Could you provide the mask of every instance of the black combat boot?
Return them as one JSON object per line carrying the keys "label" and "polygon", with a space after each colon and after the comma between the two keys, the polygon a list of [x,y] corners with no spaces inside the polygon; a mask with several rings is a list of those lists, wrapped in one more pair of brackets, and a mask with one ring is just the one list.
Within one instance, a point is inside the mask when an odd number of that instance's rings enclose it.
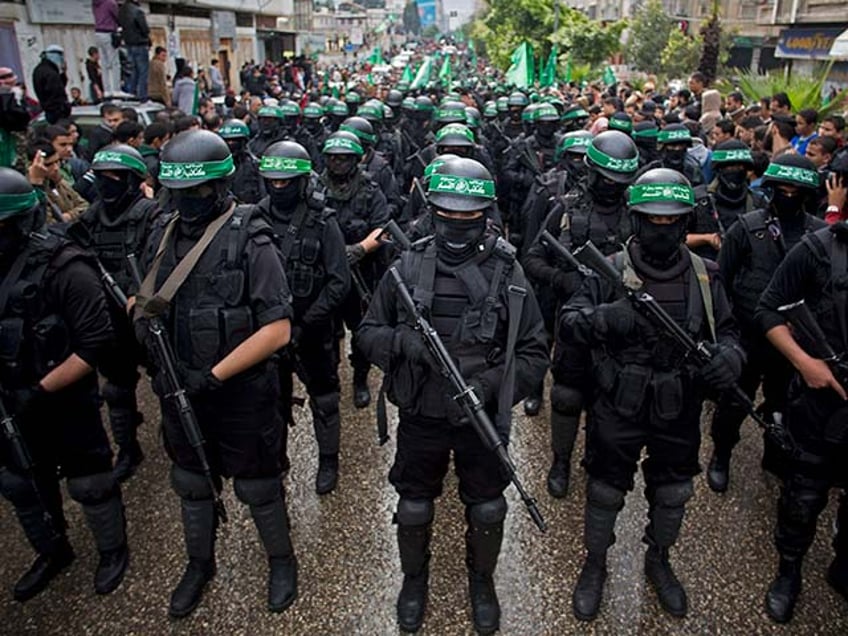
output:
{"label": "black combat boot", "polygon": [[328,494],[336,488],[338,481],[339,458],[338,454],[326,455],[319,455],[319,465],[316,477],[316,493],[320,495]]}
{"label": "black combat boot", "polygon": [[88,525],[94,536],[100,557],[94,579],[95,593],[103,595],[113,592],[121,583],[129,563],[129,552],[126,539],[124,509],[120,494],[97,504],[84,504],[83,509]]}
{"label": "black combat boot", "polygon": [[648,546],[645,557],[645,573],[656,592],[661,606],[672,616],[684,617],[689,607],[685,590],[673,571],[669,561],[669,548],[675,544],[679,534],[685,512],[685,504],[693,493],[692,481],[686,481],[645,488],[649,506],[649,521],[643,540]]}
{"label": "black combat boot", "polygon": [[478,634],[484,635],[494,633],[499,629],[501,612],[493,580],[493,576],[497,563],[503,536],[503,520],[506,510],[506,502],[502,498],[467,507],[466,555],[469,583],[469,593],[472,609],[474,627]]}
{"label": "black combat boot", "polygon": [[268,610],[277,613],[285,611],[296,599],[298,594],[298,569],[290,535],[290,527],[282,484],[279,477],[264,479],[236,479],[235,484],[236,495],[247,503],[269,560],[268,597]]}
{"label": "black combat boot", "polygon": [[356,369],[354,371],[353,385],[354,405],[358,410],[366,407],[370,404],[371,398],[370,390],[368,384],[367,371],[363,372]]}
{"label": "black combat boot", "polygon": [[792,619],[794,608],[802,586],[801,570],[802,558],[791,558],[781,557],[777,576],[771,584],[765,598],[765,604],[766,612],[771,619],[778,623],[787,623]]}
{"label": "black combat boot", "polygon": [[583,621],[590,621],[596,619],[602,601],[604,584],[607,576],[606,563],[607,550],[615,541],[614,528],[617,516],[624,503],[624,492],[591,477],[587,484],[587,494],[584,531],[584,538],[587,554],[572,597],[573,612],[576,618]]}
{"label": "black combat boot", "polygon": [[404,631],[412,633],[417,632],[423,624],[427,601],[428,589],[431,529],[431,524],[419,526],[407,526],[398,524],[397,534],[401,565],[404,576],[402,587],[397,600],[397,618],[399,627]]}
{"label": "black combat boot", "polygon": [[214,554],[214,547],[217,519],[213,499],[192,500],[181,499],[182,516],[186,547],[189,560],[183,576],[170,597],[169,615],[174,618],[182,618],[193,612],[200,602],[207,584],[215,575],[216,569]]}
{"label": "black combat boot", "polygon": [[142,450],[137,439],[137,428],[141,423],[143,419],[142,415],[136,411],[130,409],[115,407],[109,407],[109,414],[110,424],[115,442],[119,448],[113,472],[114,477],[119,483],[127,480],[133,476],[144,458]]}
{"label": "black combat boot", "polygon": [[551,413],[551,438],[553,453],[553,460],[547,478],[547,488],[550,495],[556,498],[563,498],[567,496],[570,480],[570,462],[579,425],[579,416],[565,414],[556,410],[552,406]]}
{"label": "black combat boot", "polygon": [[717,493],[723,493],[727,491],[729,483],[729,469],[731,453],[726,451],[720,451],[716,448],[708,465],[707,478],[708,484],[711,490]]}
{"label": "black combat boot", "polygon": [[74,552],[65,536],[59,536],[49,552],[39,553],[35,561],[15,584],[13,593],[15,601],[24,602],[34,597],[46,588],[53,579],[73,562],[75,558]]}
{"label": "black combat boot", "polygon": [[524,401],[524,411],[527,416],[536,416],[540,412],[542,400],[540,396],[529,396]]}

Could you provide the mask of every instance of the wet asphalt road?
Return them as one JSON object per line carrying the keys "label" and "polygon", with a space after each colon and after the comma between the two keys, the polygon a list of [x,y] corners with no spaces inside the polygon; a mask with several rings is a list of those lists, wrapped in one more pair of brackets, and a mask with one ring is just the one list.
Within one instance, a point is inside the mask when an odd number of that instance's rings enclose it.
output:
{"label": "wet asphalt road", "polygon": [[[265,611],[266,560],[249,514],[227,487],[225,499],[232,519],[218,536],[218,572],[198,610],[186,620],[170,621],[166,613],[170,591],[181,575],[184,562],[178,500],[168,487],[168,464],[158,438],[156,405],[146,384],[141,388],[146,421],[140,433],[147,459],[124,489],[132,557],[124,584],[109,597],[96,597],[91,584],[97,554],[78,505],[66,498],[69,535],[78,559],[43,594],[23,605],[12,601],[10,588],[34,558],[7,503],[0,499],[0,634],[298,634],[395,634],[394,604],[401,580],[392,523],[395,495],[387,479],[395,442],[377,447],[373,405],[362,411],[352,409],[348,370],[344,368],[341,483],[334,493],[319,499],[313,487],[317,456],[308,410],[300,409],[289,441],[292,469],[285,482],[300,570],[300,597],[282,616]],[[618,543],[610,550],[608,585],[600,617],[591,624],[580,623],[571,615],[570,596],[581,566],[584,475],[580,467],[572,469],[573,487],[566,500],[554,500],[546,494],[544,482],[549,460],[547,403],[538,417],[528,419],[517,407],[511,452],[526,487],[537,499],[550,528],[545,536],[536,530],[512,487],[507,492],[510,508],[496,583],[503,611],[501,634],[848,634],[848,604],[828,587],[823,576],[831,558],[830,537],[835,508],[835,493],[821,519],[815,543],[804,565],[804,588],[791,625],[775,626],[763,612],[763,596],[777,564],[771,537],[779,484],[760,470],[761,438],[753,426],[747,423],[732,463],[731,487],[723,497],[712,493],[700,475],[672,561],[689,594],[690,611],[684,620],[664,615],[642,573],[643,545],[640,541],[647,508],[639,486],[630,494],[617,526]],[[456,479],[450,474],[436,512],[429,605],[422,634],[472,634],[464,561],[464,514],[456,493]],[[705,466],[711,449],[708,439],[701,449]],[[372,371],[371,389],[375,396],[379,377]],[[582,433],[575,456],[582,454]]]}

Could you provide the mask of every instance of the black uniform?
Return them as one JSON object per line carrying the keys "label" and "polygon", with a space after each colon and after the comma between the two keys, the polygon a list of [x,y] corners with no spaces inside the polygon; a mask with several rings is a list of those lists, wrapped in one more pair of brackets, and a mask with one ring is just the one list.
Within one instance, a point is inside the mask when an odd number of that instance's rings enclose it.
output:
{"label": "black uniform", "polygon": [[[34,463],[38,497],[27,474],[18,462],[5,435],[0,442],[0,492],[13,504],[26,536],[40,557],[62,561],[59,570],[73,560],[73,553],[67,541],[58,474],[67,478],[69,495],[81,504],[101,555],[127,550],[120,488],[112,474],[112,451],[100,418],[96,372],[53,394],[39,391],[32,397],[31,388],[73,354],[92,367],[98,366],[108,348],[114,346],[114,332],[108,314],[106,297],[93,264],[83,251],[56,234],[45,231],[30,234],[25,250],[5,255],[0,264],[4,302],[0,315],[3,337],[0,343],[0,371],[5,409],[13,415]],[[25,576],[14,592],[17,600],[24,601],[43,589],[24,585]],[[45,520],[43,505],[52,519],[52,525]]]}
{"label": "black uniform", "polygon": [[388,214],[390,219],[398,219],[400,215],[401,196],[398,184],[391,167],[383,155],[370,148],[367,152],[365,159],[362,163],[363,169],[374,181],[378,185],[386,200]]}
{"label": "black uniform", "polygon": [[[779,502],[774,538],[781,561],[780,574],[797,580],[796,597],[800,587],[801,561],[814,540],[818,516],[827,504],[830,487],[848,487],[848,473],[845,460],[848,441],[848,410],[844,401],[831,388],[813,389],[796,372],[789,387],[784,420],[802,454],[788,464]],[[789,253],[776,270],[757,307],[756,323],[764,333],[787,322],[777,308],[804,299],[834,350],[842,355],[848,348],[848,328],[846,324],[846,239],[836,235],[830,227],[805,236]],[[848,501],[843,493],[838,507],[836,533],[833,542],[835,558],[828,572],[828,582],[844,596],[848,590]],[[821,343],[805,343],[801,345],[812,354]]]}
{"label": "black uniform", "polygon": [[[823,226],[824,222],[808,214],[798,213],[782,220],[765,209],[744,214],[729,230],[723,241],[719,256],[719,263],[741,332],[741,342],[748,355],[739,383],[752,399],[761,380],[765,401],[763,412],[769,415],[783,411],[792,370],[786,361],[765,339],[763,333],[754,320],[754,314],[760,295],[767,286],[774,272],[789,250],[799,242],[805,234]],[[744,408],[728,400],[721,400],[714,414],[711,431],[717,457],[728,458],[739,439],[740,427],[746,416]],[[779,467],[777,449],[766,439],[766,455],[764,460],[772,470]]]}
{"label": "black uniform", "polygon": [[[338,456],[340,431],[338,366],[335,356],[335,333],[333,317],[349,292],[350,274],[345,254],[345,243],[333,210],[324,207],[323,201],[314,196],[299,202],[295,208],[287,210],[274,209],[269,198],[263,199],[257,207],[273,229],[275,243],[280,251],[288,279],[291,285],[295,339],[281,359],[279,368],[281,385],[280,410],[286,424],[293,424],[291,411],[292,373],[296,371],[309,393],[316,437],[321,455]],[[287,465],[286,449],[287,430],[284,426],[282,455]]]}
{"label": "black uniform", "polygon": [[[388,209],[386,199],[376,183],[365,173],[358,169],[345,185],[339,185],[325,172],[321,177],[321,184],[325,191],[327,206],[336,210],[340,226],[346,245],[352,245],[360,242],[375,229],[385,226],[389,219]],[[353,335],[351,361],[354,371],[354,383],[365,383],[370,365],[369,361],[359,349],[356,331],[362,319],[364,312],[359,291],[352,286],[341,308],[341,321],[337,324],[340,330],[343,321]],[[381,275],[382,266],[379,260],[379,254],[368,254],[355,265],[361,272],[366,285],[372,290]]]}
{"label": "black uniform", "polygon": [[235,166],[235,172],[232,178],[232,191],[239,203],[256,204],[266,195],[265,186],[259,172],[259,160],[247,150],[233,154],[233,159]]}
{"label": "black uniform", "polygon": [[[536,180],[555,165],[554,156],[558,140],[555,135],[547,139],[534,135],[516,140],[509,149],[502,172],[503,185],[507,194],[509,208],[512,212],[510,219],[510,239],[516,247],[521,245],[521,237],[524,233],[525,222],[521,213]],[[513,240],[513,233],[518,237]]]}

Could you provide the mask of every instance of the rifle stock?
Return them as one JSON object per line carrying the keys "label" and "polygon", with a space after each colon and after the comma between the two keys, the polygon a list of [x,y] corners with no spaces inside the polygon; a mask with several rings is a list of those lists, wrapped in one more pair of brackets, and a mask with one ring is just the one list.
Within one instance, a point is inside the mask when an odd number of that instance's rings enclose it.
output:
{"label": "rifle stock", "polygon": [[505,445],[486,412],[483,404],[473,388],[466,383],[439,335],[417,309],[406,285],[396,268],[392,267],[390,271],[402,304],[409,315],[414,317],[416,330],[422,338],[445,378],[450,382],[456,394],[453,398],[460,406],[486,448],[494,453],[506,471],[524,503],[533,521],[542,532],[546,532],[546,524],[534,500],[526,491],[516,473],[516,468],[509,455]]}

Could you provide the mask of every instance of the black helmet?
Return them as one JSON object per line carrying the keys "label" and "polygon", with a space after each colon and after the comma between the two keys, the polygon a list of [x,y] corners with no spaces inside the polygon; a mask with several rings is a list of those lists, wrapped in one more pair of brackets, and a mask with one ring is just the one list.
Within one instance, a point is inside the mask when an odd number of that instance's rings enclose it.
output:
{"label": "black helmet", "polygon": [[638,168],[639,156],[637,147],[631,138],[622,132],[613,130],[603,132],[595,136],[587,148],[585,160],[588,167],[596,171],[606,178],[618,183],[630,183]]}
{"label": "black helmet", "polygon": [[441,128],[436,134],[435,138],[437,149],[441,147],[472,147],[475,145],[473,132],[465,125],[456,123],[451,123]]}
{"label": "black helmet", "polygon": [[783,154],[772,160],[765,172],[762,179],[762,184],[787,184],[810,190],[816,190],[819,186],[819,176],[815,166],[807,157],[796,154]]}
{"label": "black helmet", "polygon": [[330,134],[323,146],[322,151],[323,154],[343,154],[354,155],[361,158],[364,154],[364,150],[357,136],[349,132],[340,130]]}
{"label": "black helmet", "polygon": [[640,140],[651,144],[655,144],[659,134],[659,130],[653,120],[649,121],[641,121],[634,124],[631,134],[638,146]]}
{"label": "black helmet", "polygon": [[662,216],[679,216],[691,213],[695,203],[694,191],[688,179],[678,171],[666,168],[655,168],[645,172],[627,189],[627,201],[629,210],[649,215]]}
{"label": "black helmet", "polygon": [[548,103],[543,103],[538,105],[533,114],[535,122],[549,121],[552,122],[560,122],[560,116],[555,106]]}
{"label": "black helmet", "polygon": [[743,165],[752,168],[754,164],[750,148],[742,141],[734,139],[730,139],[715,146],[710,159],[712,168],[714,169],[727,165]]}
{"label": "black helmet", "polygon": [[611,130],[618,130],[628,134],[632,133],[633,125],[631,118],[624,112],[616,112],[608,119],[608,128]]}
{"label": "black helmet", "polygon": [[400,90],[395,89],[391,89],[388,94],[386,98],[386,104],[394,109],[396,109],[401,106],[403,99],[403,95]]}
{"label": "black helmet", "polygon": [[220,136],[224,139],[248,139],[250,136],[250,129],[242,120],[236,119],[230,119],[225,121],[223,125],[217,131]]}
{"label": "black helmet", "polygon": [[510,94],[507,100],[507,106],[511,108],[512,107],[519,107],[523,109],[530,104],[530,100],[524,93],[519,91],[515,91]]}
{"label": "black helmet", "polygon": [[204,183],[230,177],[234,171],[233,157],[227,144],[218,134],[205,130],[187,130],[173,137],[162,149],[160,163],[159,180],[163,186],[173,189],[187,189]]}
{"label": "black helmet", "polygon": [[0,220],[5,220],[25,214],[31,211],[41,203],[38,194],[26,178],[19,172],[13,169],[5,167],[0,167]]}
{"label": "black helmet", "polygon": [[481,118],[480,110],[475,107],[465,107],[466,118],[465,125],[472,129],[480,128]]}
{"label": "black helmet", "polygon": [[426,96],[415,97],[411,105],[411,111],[410,115],[417,120],[429,120],[432,116],[433,112],[435,108],[431,99]]}
{"label": "black helmet", "polygon": [[257,113],[257,118],[264,118],[283,119],[284,115],[283,111],[280,107],[276,106],[262,106]]}
{"label": "black helmet", "polygon": [[465,106],[462,102],[454,101],[448,101],[440,106],[436,112],[435,121],[440,124],[461,123],[466,124],[466,117]]}
{"label": "black helmet", "polygon": [[356,113],[356,116],[367,120],[372,123],[376,122],[377,123],[382,121],[384,117],[383,103],[376,99],[372,99],[359,106]]}
{"label": "black helmet", "polygon": [[593,135],[588,131],[572,131],[564,134],[555,153],[555,160],[559,161],[564,153],[572,154],[585,155],[588,147],[592,141]]}
{"label": "black helmet", "polygon": [[311,102],[303,108],[303,117],[308,120],[313,119],[321,119],[324,115],[324,108],[319,103],[315,102]]}
{"label": "black helmet", "polygon": [[362,101],[362,97],[358,92],[354,91],[348,91],[344,97],[344,102],[349,105],[359,105]]}
{"label": "black helmet", "polygon": [[352,134],[360,140],[360,144],[364,146],[371,146],[375,144],[377,140],[372,124],[367,120],[362,117],[355,116],[347,118],[343,121],[339,129],[340,131],[344,131]]}
{"label": "black helmet", "polygon": [[148,172],[147,167],[140,153],[134,148],[126,144],[112,144],[102,149],[96,153],[92,161],[91,168],[93,172],[104,171],[128,171],[142,179],[146,177]]}
{"label": "black helmet", "polygon": [[491,206],[495,199],[495,184],[491,174],[482,164],[472,159],[453,157],[445,160],[431,172],[428,190],[427,202],[439,209],[458,212],[469,212],[486,209]]}
{"label": "black helmet", "polygon": [[298,143],[291,141],[280,141],[272,144],[266,149],[260,160],[259,171],[263,178],[272,179],[289,179],[310,175],[312,168],[310,156],[304,147]]}
{"label": "black helmet", "polygon": [[690,130],[683,124],[669,124],[659,131],[657,138],[658,144],[684,144],[688,146],[692,146],[692,140]]}
{"label": "black helmet", "polygon": [[302,113],[301,109],[298,103],[289,99],[285,99],[280,104],[279,108],[284,118],[299,118]]}

